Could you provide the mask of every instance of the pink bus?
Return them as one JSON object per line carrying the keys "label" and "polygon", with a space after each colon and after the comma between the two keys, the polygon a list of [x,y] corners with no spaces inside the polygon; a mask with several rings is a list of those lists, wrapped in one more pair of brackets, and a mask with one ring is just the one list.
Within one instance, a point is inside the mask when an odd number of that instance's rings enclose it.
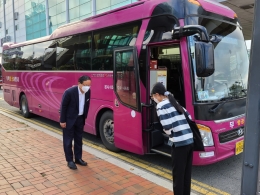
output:
{"label": "pink bus", "polygon": [[59,27],[49,36],[21,43],[6,43],[3,48],[3,82],[4,98],[10,105],[20,108],[23,116],[27,117],[36,114],[59,122],[60,100],[65,89],[77,84],[78,76],[87,75],[92,79],[92,89],[89,114],[86,120],[85,131],[91,134],[99,135],[107,149],[114,151],[124,150],[141,155],[149,153],[157,153],[170,156],[170,148],[168,144],[168,137],[164,134],[161,126],[156,116],[155,104],[150,98],[150,90],[155,82],[162,82],[174,95],[181,105],[185,106],[198,125],[204,142],[205,152],[194,152],[194,165],[204,165],[217,162],[242,152],[243,148],[246,95],[249,62],[241,27],[235,14],[231,9],[213,1],[207,0],[148,0],[138,2],[86,19]]}

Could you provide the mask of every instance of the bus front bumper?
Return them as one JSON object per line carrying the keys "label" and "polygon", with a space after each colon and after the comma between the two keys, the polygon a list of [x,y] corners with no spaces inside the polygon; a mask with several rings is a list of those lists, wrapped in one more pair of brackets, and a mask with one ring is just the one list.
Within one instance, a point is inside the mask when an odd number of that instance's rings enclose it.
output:
{"label": "bus front bumper", "polygon": [[242,142],[243,142],[244,138],[242,137],[240,138],[223,144],[217,143],[217,147],[214,146],[210,147],[205,147],[205,151],[201,152],[199,152],[195,151],[193,154],[193,165],[207,165],[215,163],[223,160],[236,155],[236,151],[237,149],[236,147],[237,143]]}

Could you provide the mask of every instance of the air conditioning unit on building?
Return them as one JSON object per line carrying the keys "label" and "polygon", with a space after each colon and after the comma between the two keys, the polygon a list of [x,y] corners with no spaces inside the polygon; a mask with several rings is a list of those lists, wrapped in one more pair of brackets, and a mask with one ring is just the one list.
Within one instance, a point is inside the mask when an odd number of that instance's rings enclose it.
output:
{"label": "air conditioning unit on building", "polygon": [[14,12],[14,20],[18,20],[18,12]]}

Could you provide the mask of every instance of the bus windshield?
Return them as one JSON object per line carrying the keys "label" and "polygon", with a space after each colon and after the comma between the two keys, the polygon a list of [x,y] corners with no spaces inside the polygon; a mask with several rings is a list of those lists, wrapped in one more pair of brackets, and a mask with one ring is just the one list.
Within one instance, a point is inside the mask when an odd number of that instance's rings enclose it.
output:
{"label": "bus windshield", "polygon": [[243,37],[242,30],[238,26],[223,22],[223,21],[214,20],[206,18],[197,18],[200,25],[205,26],[211,38],[214,48],[215,70],[214,74],[208,77],[204,78],[196,76],[195,63],[194,47],[196,40],[199,36],[190,36],[189,39],[191,58],[193,63],[194,77],[194,86],[196,101],[202,102],[209,101],[219,101],[227,99],[236,99],[246,97],[247,90],[248,72],[249,62],[245,43]]}

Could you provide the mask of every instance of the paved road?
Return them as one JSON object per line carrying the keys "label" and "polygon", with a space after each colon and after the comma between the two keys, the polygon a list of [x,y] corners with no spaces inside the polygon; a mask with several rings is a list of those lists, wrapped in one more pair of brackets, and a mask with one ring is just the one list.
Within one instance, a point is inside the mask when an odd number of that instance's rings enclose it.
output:
{"label": "paved road", "polygon": [[[240,194],[240,188],[242,168],[242,154],[236,156],[215,164],[201,167],[195,166],[193,168],[192,178],[193,180],[192,182],[194,185],[193,189],[197,189],[193,192],[199,192],[202,194],[206,194],[212,192],[211,194],[229,194],[236,195]],[[130,159],[134,159],[144,163],[156,169],[170,173],[170,158],[156,154],[140,156],[125,152],[121,152],[120,155],[128,157]],[[36,116],[31,119],[37,122],[43,123],[55,129],[59,129],[59,123],[37,116]],[[15,113],[16,114],[20,114],[19,109],[9,106],[3,99],[2,89],[0,91],[0,108],[3,108]],[[102,147],[102,143],[99,138],[88,134],[85,134],[84,136],[86,140],[92,141],[93,143]],[[197,188],[202,188],[198,190]]]}

